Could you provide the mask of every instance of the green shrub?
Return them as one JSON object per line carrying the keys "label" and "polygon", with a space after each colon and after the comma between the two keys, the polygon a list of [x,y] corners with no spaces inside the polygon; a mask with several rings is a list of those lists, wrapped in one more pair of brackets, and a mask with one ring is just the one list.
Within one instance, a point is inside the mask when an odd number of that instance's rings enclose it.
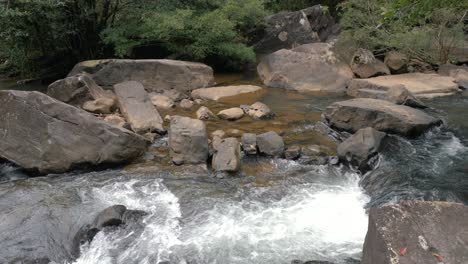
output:
{"label": "green shrub", "polygon": [[465,46],[465,37],[464,32],[466,30],[468,2],[451,0],[446,1],[426,0],[415,1],[403,0],[388,1],[380,0],[350,0],[341,4],[342,12],[340,23],[343,29],[340,41],[358,47],[365,47],[378,54],[393,49],[398,50],[414,58],[433,64],[442,64],[451,60],[454,48]]}

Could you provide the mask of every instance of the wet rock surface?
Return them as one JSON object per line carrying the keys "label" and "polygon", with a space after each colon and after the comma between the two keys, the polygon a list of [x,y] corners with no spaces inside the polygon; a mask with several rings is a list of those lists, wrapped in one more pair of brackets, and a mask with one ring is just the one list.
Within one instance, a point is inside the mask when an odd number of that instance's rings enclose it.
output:
{"label": "wet rock surface", "polygon": [[321,92],[344,93],[349,82],[353,78],[354,74],[346,62],[342,61],[332,50],[332,45],[327,43],[314,43],[300,46],[290,50],[280,50],[264,57],[257,68],[258,73],[264,84],[269,87],[276,88],[281,88],[304,92]]}
{"label": "wet rock surface", "polygon": [[388,264],[396,263],[407,264],[447,263],[460,264],[468,262],[468,252],[466,248],[468,241],[468,233],[464,230],[468,230],[468,207],[462,204],[443,202],[435,202],[409,201],[395,204],[371,208],[369,214],[369,226],[363,250],[362,264],[373,264],[377,263]]}
{"label": "wet rock surface", "polygon": [[0,156],[28,170],[36,170],[42,173],[65,172],[75,168],[84,166],[127,162],[141,155],[146,149],[147,143],[144,139],[128,130],[119,128],[101,120],[84,111],[56,100],[44,94],[36,92],[8,91],[0,91],[0,108],[1,116],[0,128],[3,138],[0,142]]}
{"label": "wet rock surface", "polygon": [[442,123],[441,120],[431,116],[420,110],[406,106],[398,105],[383,100],[364,98],[359,98],[335,103],[327,107],[323,115],[323,121],[332,127],[341,130],[348,131],[353,133],[362,128],[371,127],[387,133],[394,133],[406,136],[416,136],[420,135],[429,129]]}
{"label": "wet rock surface", "polygon": [[347,139],[339,145],[337,150],[338,156],[342,161],[356,168],[362,172],[365,172],[373,168],[369,163],[369,161],[376,155],[377,155],[381,148],[381,144],[386,135],[385,133],[376,130],[372,128],[365,128],[359,130],[353,135]]}

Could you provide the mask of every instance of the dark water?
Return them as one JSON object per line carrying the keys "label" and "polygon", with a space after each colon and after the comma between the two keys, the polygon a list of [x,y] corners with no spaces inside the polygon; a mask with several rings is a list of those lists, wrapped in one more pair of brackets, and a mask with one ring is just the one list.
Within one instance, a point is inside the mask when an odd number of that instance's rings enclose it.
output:
{"label": "dark water", "polygon": [[[435,109],[432,113],[443,118],[447,125],[428,132],[419,138],[410,140],[393,136],[387,140],[377,170],[362,176],[343,167],[325,166],[306,166],[283,160],[244,160],[244,167],[254,166],[254,170],[244,170],[240,176],[217,180],[210,173],[187,168],[171,168],[152,162],[118,169],[87,173],[76,173],[27,179],[11,165],[3,165],[0,169],[3,180],[14,179],[0,183],[0,263],[13,263],[27,259],[48,259],[54,263],[157,263],[164,261],[180,263],[289,263],[294,259],[311,260],[326,260],[344,264],[348,258],[359,259],[367,227],[366,208],[371,205],[395,202],[401,199],[439,200],[468,202],[468,134],[467,97],[461,96],[441,99],[428,103]],[[314,118],[286,123],[285,137],[294,140],[310,137],[308,133],[322,110],[330,103],[344,98],[310,97],[273,90],[261,100],[287,119],[287,112]],[[114,204],[122,204],[131,209],[140,209],[149,212],[141,225],[131,225],[112,232],[100,232],[90,244],[83,246],[80,259],[72,260],[69,253],[72,237],[82,225],[90,222],[99,211]],[[164,138],[159,144],[165,144]]]}

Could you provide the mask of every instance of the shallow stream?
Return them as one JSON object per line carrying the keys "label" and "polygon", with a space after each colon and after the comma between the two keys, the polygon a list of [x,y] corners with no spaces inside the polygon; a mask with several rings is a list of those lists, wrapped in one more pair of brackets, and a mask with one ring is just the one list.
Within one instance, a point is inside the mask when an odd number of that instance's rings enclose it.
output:
{"label": "shallow stream", "polygon": [[[229,263],[289,263],[293,260],[323,260],[338,263],[355,263],[360,257],[367,228],[366,208],[373,205],[395,202],[401,199],[417,199],[468,202],[468,97],[461,95],[456,97],[443,98],[427,103],[433,108],[432,113],[443,118],[447,125],[435,129],[418,138],[409,140],[393,136],[386,141],[377,169],[365,175],[360,175],[343,167],[301,165],[293,161],[244,158],[244,168],[239,176],[219,179],[202,169],[169,166],[165,153],[159,153],[157,149],[167,143],[165,138],[160,138],[147,156],[140,162],[125,167],[102,171],[83,173],[78,172],[28,179],[9,164],[0,165],[0,239],[0,263],[20,263],[25,260],[42,259],[43,263],[74,263],[87,264],[126,263],[222,264]],[[267,130],[276,130],[284,135],[286,143],[317,144],[328,147],[330,142],[309,131],[326,106],[344,97],[324,97],[291,93],[280,90],[272,90],[258,97],[278,115],[274,122],[255,123],[242,120],[232,123],[207,124],[210,131],[223,127],[258,133]],[[141,224],[133,224],[116,230],[98,233],[92,242],[82,247],[80,259],[71,259],[70,252],[71,240],[81,226],[90,222],[99,211],[116,204],[122,204],[131,209],[140,209],[149,212]],[[234,101],[211,106],[215,109],[247,102]]]}

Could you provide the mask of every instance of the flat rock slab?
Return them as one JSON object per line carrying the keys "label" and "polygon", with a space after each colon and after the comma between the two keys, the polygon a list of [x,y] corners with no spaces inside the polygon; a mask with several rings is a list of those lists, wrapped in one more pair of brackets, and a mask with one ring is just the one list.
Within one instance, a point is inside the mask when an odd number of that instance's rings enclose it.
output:
{"label": "flat rock slab", "polygon": [[358,98],[345,101],[337,102],[327,107],[323,115],[324,122],[334,128],[354,133],[362,128],[371,127],[380,131],[407,136],[417,136],[423,133],[428,129],[434,126],[441,124],[441,120],[433,117],[420,110],[402,105],[398,105],[384,100],[365,98]]}
{"label": "flat rock slab", "polygon": [[117,97],[118,103],[122,113],[125,117],[128,123],[130,123],[132,130],[138,133],[157,132],[161,133],[165,131],[163,127],[163,121],[159,113],[153,104],[148,94],[141,83],[134,81],[120,83],[114,86],[114,90]]}
{"label": "flat rock slab", "polygon": [[217,101],[221,100],[224,98],[257,92],[262,90],[262,87],[251,85],[239,85],[237,86],[225,86],[206,88],[202,88],[194,90],[191,94],[193,98],[197,98],[201,99]]}
{"label": "flat rock slab", "polygon": [[370,209],[368,231],[365,241],[363,252],[362,264],[428,264],[432,263],[461,264],[468,263],[468,207],[462,204],[442,202],[432,202],[412,201],[394,205],[388,205]]}
{"label": "flat rock slab", "polygon": [[460,91],[458,85],[452,77],[443,76],[436,74],[410,73],[409,74],[405,74],[386,76],[382,76],[366,79],[355,79],[351,81],[348,90],[348,94],[353,94],[358,92],[356,91],[361,89],[368,90],[379,90],[386,91],[393,87],[399,87],[403,86],[405,88],[411,93],[417,97],[424,98],[430,97],[430,95],[450,95]]}
{"label": "flat rock slab", "polygon": [[203,121],[186,117],[176,116],[172,116],[170,120],[169,141],[170,155],[174,164],[178,165],[187,164],[203,164],[207,161],[209,152],[208,145],[208,140],[206,127]]}
{"label": "flat rock slab", "polygon": [[109,59],[105,60],[96,60],[80,62],[76,65],[68,75],[71,76],[81,72],[86,72],[90,74],[99,86],[111,87],[116,84],[127,81],[137,81],[143,84],[143,85],[148,92],[161,92],[173,89],[182,92],[187,92],[199,88],[213,86],[215,82],[212,68],[204,64],[200,63],[171,60],[139,60],[117,59]]}
{"label": "flat rock slab", "polygon": [[325,43],[314,43],[312,44],[306,44],[290,50],[283,49],[266,56],[263,59],[257,68],[260,77],[265,85],[274,88],[281,88],[303,92],[345,93],[348,84],[354,76],[354,74],[348,64],[340,59],[332,50],[332,45]]}
{"label": "flat rock slab", "polygon": [[119,163],[128,161],[141,155],[146,150],[147,142],[141,137],[128,130],[114,126],[93,116],[87,112],[54,99],[44,94],[37,92],[11,91],[0,91],[0,133],[2,140],[0,140],[0,156],[12,162],[25,169],[37,171],[43,174],[50,173],[62,173],[83,165],[96,165],[108,163]]}

